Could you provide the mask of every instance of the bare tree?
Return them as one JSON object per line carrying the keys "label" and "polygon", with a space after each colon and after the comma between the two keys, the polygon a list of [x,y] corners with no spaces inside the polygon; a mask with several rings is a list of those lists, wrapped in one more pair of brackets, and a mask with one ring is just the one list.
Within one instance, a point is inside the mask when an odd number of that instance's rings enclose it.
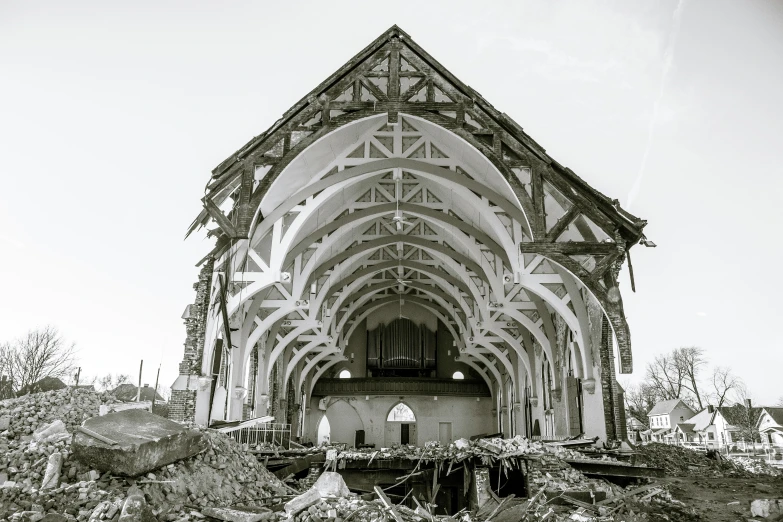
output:
{"label": "bare tree", "polygon": [[679,368],[683,378],[682,386],[694,395],[699,411],[703,409],[702,395],[699,390],[699,380],[700,374],[707,362],[704,356],[704,349],[697,347],[681,347],[674,350],[672,356],[675,365]]}
{"label": "bare tree", "polygon": [[656,356],[654,360],[647,365],[644,383],[649,387],[651,393],[659,400],[681,399],[692,407],[703,409],[704,394],[700,386],[700,381],[702,372],[707,363],[703,349],[696,347],[681,347],[673,350],[669,353]]}
{"label": "bare tree", "polygon": [[683,390],[683,385],[684,375],[681,368],[677,364],[674,357],[670,354],[662,354],[655,357],[653,361],[647,365],[645,382],[653,392],[658,400],[665,400],[681,398]]}
{"label": "bare tree", "polygon": [[629,413],[635,418],[644,424],[648,423],[647,415],[654,405],[657,400],[656,394],[652,388],[645,383],[639,384],[629,384],[624,386],[625,390],[624,396]]}
{"label": "bare tree", "polygon": [[6,342],[0,345],[0,374],[7,375],[11,382],[11,388],[15,392],[46,377],[60,378],[70,375],[74,369],[75,357],[75,347],[73,343],[68,344],[61,336],[58,330],[51,325],[44,328],[29,331],[26,335],[11,342]]}
{"label": "bare tree", "polygon": [[99,389],[104,390],[112,390],[121,384],[128,383],[132,382],[131,376],[127,374],[113,374],[109,373],[97,379],[96,383]]}
{"label": "bare tree", "polygon": [[717,403],[717,407],[721,407],[725,401],[729,393],[737,391],[739,386],[744,386],[742,380],[734,375],[728,367],[717,367],[713,370],[712,379],[715,399]]}

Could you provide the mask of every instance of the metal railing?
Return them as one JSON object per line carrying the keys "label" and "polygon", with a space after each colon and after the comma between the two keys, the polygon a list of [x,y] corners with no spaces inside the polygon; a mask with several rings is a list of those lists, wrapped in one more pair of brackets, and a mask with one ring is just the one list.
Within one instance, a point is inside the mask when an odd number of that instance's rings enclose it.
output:
{"label": "metal railing", "polygon": [[290,449],[291,431],[291,425],[278,423],[267,423],[249,427],[242,427],[241,425],[233,428],[225,428],[221,430],[228,435],[241,444],[247,444],[252,449],[260,445],[271,445],[281,447],[284,449]]}

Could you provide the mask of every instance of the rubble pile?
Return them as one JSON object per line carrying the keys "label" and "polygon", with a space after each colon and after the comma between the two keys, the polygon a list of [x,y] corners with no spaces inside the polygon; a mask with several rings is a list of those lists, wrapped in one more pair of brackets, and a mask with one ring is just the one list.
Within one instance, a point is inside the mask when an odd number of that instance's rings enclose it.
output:
{"label": "rubble pile", "polygon": [[99,415],[100,406],[113,404],[118,401],[108,392],[97,392],[89,389],[69,388],[59,390],[30,394],[17,398],[0,401],[0,418],[9,417],[10,423],[6,437],[10,439],[31,435],[35,429],[56,420],[60,420],[64,423],[67,430],[72,433],[85,419]]}
{"label": "rubble pile", "polygon": [[708,457],[706,452],[679,446],[659,443],[649,443],[649,444],[637,446],[637,462],[651,466],[664,468],[667,474],[675,476],[750,478],[759,474],[777,476],[781,472],[763,462],[748,458],[719,455],[714,458]]}
{"label": "rubble pile", "polygon": [[[477,458],[487,462],[491,459],[504,459],[513,457],[534,456],[554,454],[561,459],[587,460],[586,456],[579,452],[554,444],[530,440],[518,435],[510,439],[494,438],[484,438],[472,441],[465,439],[460,439],[448,445],[443,445],[435,441],[426,443],[425,448],[408,445],[404,445],[391,448],[371,449],[350,449],[338,452],[337,460],[348,460],[403,459],[427,462],[452,460],[458,462],[471,458]],[[615,460],[605,455],[601,460]]]}
{"label": "rubble pile", "polygon": [[765,461],[741,456],[729,456],[728,458],[737,468],[745,471],[753,475],[783,476],[783,470],[775,467],[771,466]]}
{"label": "rubble pile", "polygon": [[37,522],[49,513],[65,516],[67,520],[91,521],[119,519],[123,507],[136,492],[149,515],[160,521],[187,520],[196,507],[211,505],[253,504],[270,497],[290,494],[290,490],[260,464],[257,459],[231,438],[212,430],[203,430],[208,442],[208,449],[200,454],[163,467],[141,477],[133,478],[114,476],[91,469],[75,458],[71,450],[72,434],[86,418],[98,415],[100,405],[110,403],[112,396],[81,389],[69,389],[24,396],[1,403],[0,419],[5,418],[8,428],[0,433],[0,520]]}

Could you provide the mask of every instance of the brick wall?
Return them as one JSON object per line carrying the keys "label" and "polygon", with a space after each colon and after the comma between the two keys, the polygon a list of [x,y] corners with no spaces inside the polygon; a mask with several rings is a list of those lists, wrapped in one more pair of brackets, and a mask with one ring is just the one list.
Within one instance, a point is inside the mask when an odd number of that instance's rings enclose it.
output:
{"label": "brick wall", "polygon": [[[193,285],[196,294],[194,302],[189,307],[188,317],[184,321],[186,329],[186,336],[183,359],[179,366],[179,376],[186,376],[200,375],[204,348],[206,326],[214,264],[214,258],[209,258],[203,265],[199,274],[198,282]],[[169,418],[176,421],[192,422],[194,419],[196,403],[196,390],[185,389],[181,390],[174,389],[171,393],[169,413]]]}
{"label": "brick wall", "polygon": [[616,432],[614,418],[614,388],[613,384],[614,370],[614,363],[611,348],[611,331],[609,323],[606,317],[602,317],[601,322],[601,338],[599,351],[601,370],[601,383],[603,402],[604,417],[607,439],[616,439]]}
{"label": "brick wall", "polygon": [[601,366],[601,382],[603,401],[604,417],[607,436],[608,440],[624,440],[626,435],[624,408],[624,401],[616,380],[615,371],[615,365],[612,347],[612,332],[608,318],[603,317],[601,328],[600,360]]}

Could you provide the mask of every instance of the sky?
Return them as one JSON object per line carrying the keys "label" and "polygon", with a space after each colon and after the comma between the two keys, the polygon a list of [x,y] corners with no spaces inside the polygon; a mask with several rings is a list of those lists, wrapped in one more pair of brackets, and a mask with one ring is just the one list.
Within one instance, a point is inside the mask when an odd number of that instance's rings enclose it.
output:
{"label": "sky", "polygon": [[783,282],[778,270],[783,255],[783,176],[781,157],[783,137],[783,2],[775,0],[551,1],[402,1],[386,4],[337,0],[326,2],[50,2],[0,1],[0,294],[0,342],[51,323],[76,344],[83,376],[136,372],[144,359],[144,382],[153,383],[159,366],[164,387],[175,381],[186,333],[180,315],[194,297],[195,265],[212,247],[204,235],[182,240],[197,213],[212,168],[279,118],[289,107],[394,23],[453,73],[518,122],[556,160],[648,222],[646,233],[659,247],[632,250],[637,292],[632,294],[626,268],[621,274],[621,288],[632,335],[635,371],[630,380],[639,380],[652,357],[680,346],[704,347],[712,365],[728,366],[747,383],[756,404],[774,404],[782,395],[783,344],[778,330]]}

